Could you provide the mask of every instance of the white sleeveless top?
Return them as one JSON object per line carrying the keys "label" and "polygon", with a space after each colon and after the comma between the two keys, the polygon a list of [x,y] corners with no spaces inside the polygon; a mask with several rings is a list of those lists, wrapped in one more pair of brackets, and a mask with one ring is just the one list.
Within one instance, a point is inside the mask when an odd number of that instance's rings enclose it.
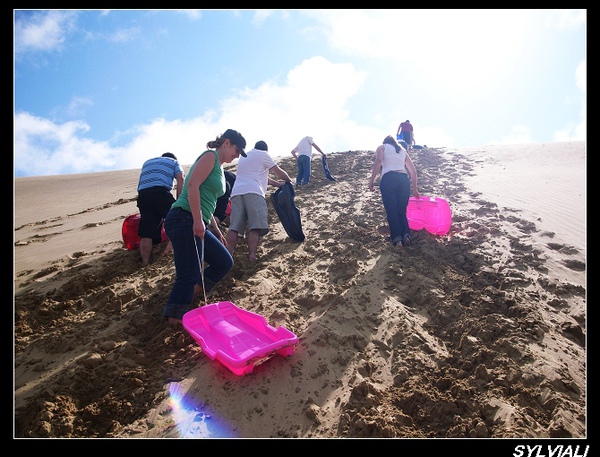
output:
{"label": "white sleeveless top", "polygon": [[390,171],[395,171],[403,173],[406,173],[405,163],[406,157],[406,150],[400,146],[400,151],[398,154],[395,149],[392,145],[384,143],[384,148],[382,162],[382,167],[381,176]]}

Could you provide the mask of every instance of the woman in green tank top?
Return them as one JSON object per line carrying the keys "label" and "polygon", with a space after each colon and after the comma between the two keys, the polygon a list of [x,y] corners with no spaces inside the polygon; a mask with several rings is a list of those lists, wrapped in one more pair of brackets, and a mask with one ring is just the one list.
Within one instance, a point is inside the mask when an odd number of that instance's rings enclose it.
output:
{"label": "woman in green tank top", "polygon": [[[164,226],[167,235],[172,244],[176,274],[176,279],[167,303],[163,311],[163,316],[168,319],[170,324],[177,324],[189,309],[194,298],[203,288],[206,293],[229,272],[233,265],[233,258],[227,249],[225,237],[218,230],[214,232],[206,229],[211,223],[215,223],[213,216],[218,198],[225,193],[226,185],[222,164],[231,162],[241,155],[245,157],[246,140],[236,130],[228,129],[224,134],[207,143],[207,149],[195,161],[185,179],[181,194],[171,208],[165,219]],[[207,264],[201,276],[202,261]]]}

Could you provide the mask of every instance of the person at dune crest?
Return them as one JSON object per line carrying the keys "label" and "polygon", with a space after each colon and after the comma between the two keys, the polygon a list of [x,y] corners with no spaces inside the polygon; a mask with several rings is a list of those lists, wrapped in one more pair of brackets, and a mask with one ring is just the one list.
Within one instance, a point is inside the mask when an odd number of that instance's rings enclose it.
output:
{"label": "person at dune crest", "polygon": [[312,136],[307,136],[302,138],[296,147],[291,152],[292,156],[296,159],[297,167],[296,186],[305,185],[309,183],[311,175],[311,170],[312,148],[315,148],[325,158],[325,154],[313,140]]}
{"label": "person at dune crest", "polygon": [[409,246],[411,242],[410,233],[406,211],[411,193],[411,185],[414,196],[419,197],[417,186],[417,171],[407,151],[395,141],[392,136],[387,136],[376,150],[376,155],[368,185],[370,190],[374,192],[374,181],[378,174],[381,174],[379,187],[390,230],[390,240],[395,247]]}
{"label": "person at dune crest", "polygon": [[397,130],[397,141],[403,141],[408,146],[404,148],[410,151],[415,143],[414,136],[414,130],[412,125],[408,119],[400,124]]}

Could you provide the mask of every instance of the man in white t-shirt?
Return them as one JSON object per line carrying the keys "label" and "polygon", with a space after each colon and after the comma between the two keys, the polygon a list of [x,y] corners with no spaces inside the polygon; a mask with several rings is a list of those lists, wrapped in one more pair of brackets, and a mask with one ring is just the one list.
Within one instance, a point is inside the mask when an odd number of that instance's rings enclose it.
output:
{"label": "man in white t-shirt", "polygon": [[311,167],[312,149],[313,147],[322,154],[323,158],[325,156],[324,152],[319,147],[313,140],[312,136],[305,136],[291,152],[297,163],[298,171],[296,178],[296,186],[308,184],[311,176]]}
{"label": "man in white t-shirt", "polygon": [[[258,141],[253,149],[246,152],[247,157],[240,157],[236,172],[236,179],[232,189],[230,198],[231,204],[230,222],[226,238],[228,251],[233,255],[236,247],[239,235],[246,233],[249,255],[249,261],[254,262],[257,258],[257,251],[260,237],[266,235],[269,231],[266,192],[269,184],[279,187],[286,182],[292,182],[287,172],[280,168],[269,154],[267,144],[263,141]],[[280,182],[268,177],[271,171],[284,182]]]}

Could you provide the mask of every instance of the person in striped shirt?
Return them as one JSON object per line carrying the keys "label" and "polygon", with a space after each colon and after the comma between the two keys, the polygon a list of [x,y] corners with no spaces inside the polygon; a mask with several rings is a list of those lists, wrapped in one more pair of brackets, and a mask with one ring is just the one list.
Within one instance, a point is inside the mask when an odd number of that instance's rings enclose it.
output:
{"label": "person in striped shirt", "polygon": [[[161,230],[164,219],[177,198],[173,196],[173,182],[176,181],[176,194],[178,198],[183,187],[184,177],[184,172],[175,155],[169,151],[158,157],[149,159],[142,166],[137,189],[138,193],[137,203],[140,213],[140,221],[138,231],[140,238],[140,253],[143,266],[147,266],[150,262],[152,246],[161,242]],[[169,240],[163,253],[168,254],[173,248]]]}

